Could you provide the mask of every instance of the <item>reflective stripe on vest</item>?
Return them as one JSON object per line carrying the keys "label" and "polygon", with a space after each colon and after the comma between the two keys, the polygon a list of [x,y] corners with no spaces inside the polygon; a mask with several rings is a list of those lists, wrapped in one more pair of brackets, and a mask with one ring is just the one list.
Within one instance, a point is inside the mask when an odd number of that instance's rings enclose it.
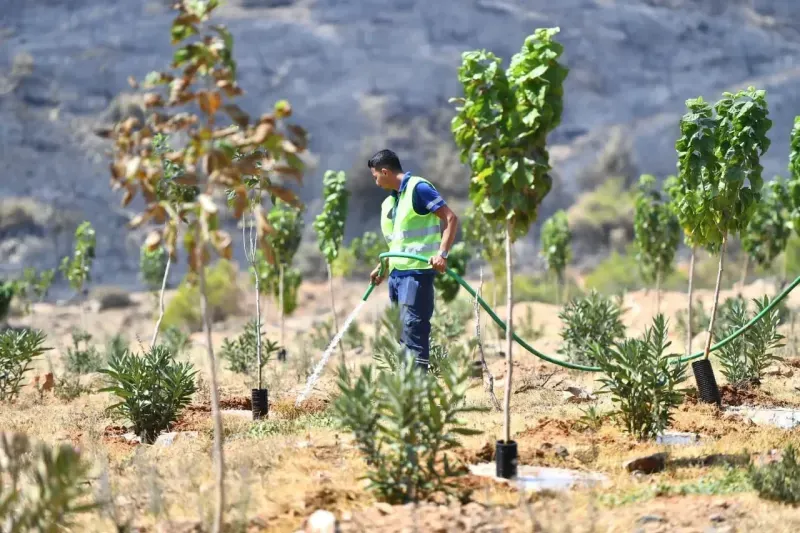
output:
{"label": "reflective stripe on vest", "polygon": [[[397,200],[396,211],[393,224],[391,212],[395,205],[395,196],[390,196],[383,202],[381,212],[381,228],[390,250],[394,252],[410,253],[428,258],[433,257],[439,250],[441,239],[440,221],[437,216],[432,213],[425,215],[418,215],[413,208],[413,189],[420,182],[430,183],[420,177],[412,176],[408,181],[404,190]],[[410,259],[396,258],[390,258],[389,262],[390,270],[414,270],[431,268],[430,264]]]}

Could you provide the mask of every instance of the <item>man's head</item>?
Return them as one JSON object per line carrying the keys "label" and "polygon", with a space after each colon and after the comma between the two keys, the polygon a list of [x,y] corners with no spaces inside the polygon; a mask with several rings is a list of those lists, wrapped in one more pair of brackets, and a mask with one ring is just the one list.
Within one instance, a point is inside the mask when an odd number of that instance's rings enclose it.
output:
{"label": "man's head", "polygon": [[378,152],[368,160],[368,166],[378,186],[384,189],[391,190],[398,190],[402,179],[403,171],[398,156],[390,150],[386,149]]}

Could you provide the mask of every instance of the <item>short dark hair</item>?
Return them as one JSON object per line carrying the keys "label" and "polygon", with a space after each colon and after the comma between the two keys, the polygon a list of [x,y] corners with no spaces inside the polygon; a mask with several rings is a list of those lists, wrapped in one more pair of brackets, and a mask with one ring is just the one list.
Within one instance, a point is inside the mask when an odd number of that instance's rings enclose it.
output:
{"label": "short dark hair", "polygon": [[387,169],[394,172],[402,172],[402,167],[399,158],[392,150],[385,149],[378,152],[369,159],[368,164],[368,168],[378,170]]}

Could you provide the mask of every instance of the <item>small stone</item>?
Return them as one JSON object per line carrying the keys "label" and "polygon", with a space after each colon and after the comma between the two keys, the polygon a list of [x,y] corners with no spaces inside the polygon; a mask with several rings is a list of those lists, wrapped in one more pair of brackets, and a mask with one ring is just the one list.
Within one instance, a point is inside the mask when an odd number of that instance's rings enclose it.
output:
{"label": "small stone", "polygon": [[664,517],[657,515],[642,515],[636,522],[640,524],[657,523],[663,523],[667,521]]}
{"label": "small stone", "polygon": [[163,433],[157,437],[154,446],[159,447],[168,447],[173,445],[176,440],[191,439],[198,437],[199,433],[195,431],[188,431],[186,432],[173,432]]}
{"label": "small stone", "polygon": [[650,474],[662,471],[665,469],[666,465],[667,454],[662,452],[647,456],[641,457],[627,461],[622,465],[630,472],[634,472],[639,471],[646,474]]}
{"label": "small stone", "polygon": [[569,453],[566,447],[562,445],[556,445],[553,451],[555,455],[562,458],[565,458],[569,456]]}
{"label": "small stone", "polygon": [[307,520],[305,529],[305,533],[336,533],[337,527],[337,522],[335,516],[331,512],[323,510],[317,510]]}
{"label": "small stone", "polygon": [[126,441],[134,443],[141,443],[141,438],[133,432],[131,432],[124,434],[123,437]]}
{"label": "small stone", "polygon": [[375,508],[383,515],[389,515],[392,511],[392,506],[389,504],[384,502],[380,502],[375,504]]}
{"label": "small stone", "polygon": [[709,521],[716,523],[720,523],[725,521],[725,517],[720,514],[714,514],[709,517]]}

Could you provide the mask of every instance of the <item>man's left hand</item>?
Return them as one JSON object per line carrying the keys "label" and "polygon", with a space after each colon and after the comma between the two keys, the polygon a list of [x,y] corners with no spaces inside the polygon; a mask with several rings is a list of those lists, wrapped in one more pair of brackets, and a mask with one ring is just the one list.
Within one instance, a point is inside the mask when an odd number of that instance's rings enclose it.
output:
{"label": "man's left hand", "polygon": [[436,255],[429,260],[429,264],[433,267],[434,270],[440,273],[444,273],[447,267],[447,260],[440,255]]}

